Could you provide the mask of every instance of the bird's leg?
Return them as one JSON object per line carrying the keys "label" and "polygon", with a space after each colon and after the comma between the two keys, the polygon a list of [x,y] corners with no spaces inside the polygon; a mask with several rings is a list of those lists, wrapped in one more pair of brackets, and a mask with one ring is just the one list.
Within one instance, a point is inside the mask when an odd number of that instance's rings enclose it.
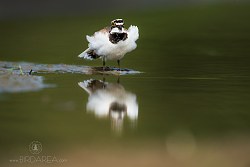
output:
{"label": "bird's leg", "polygon": [[103,90],[105,87],[105,83],[106,77],[105,79],[105,74],[103,74],[103,81],[102,79],[103,85]]}
{"label": "bird's leg", "polygon": [[117,60],[119,70],[118,68],[118,71],[122,70],[120,68],[120,60]]}
{"label": "bird's leg", "polygon": [[117,79],[117,83],[120,84],[120,74]]}
{"label": "bird's leg", "polygon": [[105,58],[104,56],[102,60],[103,62],[103,71],[105,71]]}

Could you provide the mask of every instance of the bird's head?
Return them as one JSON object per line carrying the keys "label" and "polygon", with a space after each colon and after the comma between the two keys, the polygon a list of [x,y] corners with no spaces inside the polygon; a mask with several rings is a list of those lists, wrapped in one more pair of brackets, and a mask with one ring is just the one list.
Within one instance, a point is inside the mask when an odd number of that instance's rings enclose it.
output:
{"label": "bird's head", "polygon": [[127,106],[125,104],[116,102],[113,102],[110,104],[109,113],[112,119],[116,119],[116,120],[120,119],[122,120],[126,114],[127,112]]}
{"label": "bird's head", "polygon": [[111,22],[111,30],[109,32],[110,36],[109,34],[109,40],[114,44],[115,44],[122,40],[123,41],[127,39],[128,35],[126,29],[124,29],[124,23],[123,19],[116,19],[112,21]]}
{"label": "bird's head", "polygon": [[114,28],[118,28],[118,30],[122,31],[122,30],[124,27],[124,23],[123,19],[116,19],[112,21],[111,22],[111,27]]}

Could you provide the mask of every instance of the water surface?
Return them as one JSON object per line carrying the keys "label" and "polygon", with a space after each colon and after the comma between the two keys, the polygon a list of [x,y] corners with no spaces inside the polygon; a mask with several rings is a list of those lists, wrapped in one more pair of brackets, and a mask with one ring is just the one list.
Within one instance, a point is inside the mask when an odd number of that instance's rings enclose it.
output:
{"label": "water surface", "polygon": [[[122,67],[144,72],[139,74],[118,76],[97,74],[89,75],[74,73],[54,73],[32,74],[44,78],[43,83],[55,85],[38,91],[22,93],[0,93],[0,111],[1,148],[3,163],[9,165],[4,157],[17,157],[21,154],[29,154],[27,147],[33,140],[39,140],[43,145],[43,153],[63,154],[67,159],[71,159],[74,165],[83,164],[95,166],[89,159],[96,157],[97,163],[111,165],[115,162],[123,165],[136,163],[140,166],[145,166],[143,162],[160,166],[167,164],[182,165],[187,163],[194,166],[203,166],[209,164],[223,166],[245,166],[250,163],[246,156],[249,151],[250,107],[249,101],[250,97],[250,68],[249,47],[250,31],[249,16],[249,5],[218,5],[218,6],[183,8],[141,13],[135,15],[123,14],[127,25],[134,24],[138,25],[140,30],[140,36],[137,49],[129,54],[121,61]],[[77,55],[88,46],[83,35],[91,34],[99,27],[108,22],[110,17],[104,15],[103,18],[93,17],[93,19],[83,18],[66,18],[1,22],[1,60],[12,62],[18,62],[22,61],[40,64],[71,64],[93,66],[101,66],[101,61],[90,62],[78,59]],[[138,107],[137,116],[132,119],[125,111],[128,104],[125,100],[112,105],[110,111],[122,111],[100,117],[93,111],[88,111],[91,95],[78,84],[95,79],[98,83],[94,90],[101,90],[96,98],[102,97],[117,98],[118,94],[123,98],[131,96],[134,106]],[[115,62],[108,62],[108,66],[115,66]],[[234,156],[235,150],[240,150],[238,156]],[[197,158],[201,158],[200,162],[196,164]],[[142,162],[139,158],[146,159]],[[111,86],[107,89],[108,85],[117,85]],[[237,157],[241,160],[240,164]]]}

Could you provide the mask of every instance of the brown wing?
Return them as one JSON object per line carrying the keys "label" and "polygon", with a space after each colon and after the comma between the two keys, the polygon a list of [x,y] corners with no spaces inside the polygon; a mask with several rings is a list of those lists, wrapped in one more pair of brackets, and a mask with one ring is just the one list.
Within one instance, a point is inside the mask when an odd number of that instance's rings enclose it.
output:
{"label": "brown wing", "polygon": [[108,33],[111,31],[111,27],[106,27],[102,29],[97,32]]}

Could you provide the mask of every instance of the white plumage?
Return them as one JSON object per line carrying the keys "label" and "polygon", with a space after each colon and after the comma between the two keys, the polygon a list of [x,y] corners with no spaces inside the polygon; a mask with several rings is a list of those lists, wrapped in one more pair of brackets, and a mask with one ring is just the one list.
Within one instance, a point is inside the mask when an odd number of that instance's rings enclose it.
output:
{"label": "white plumage", "polygon": [[[127,31],[124,27],[120,28],[121,25],[119,25],[124,23],[118,23],[113,27],[103,29],[97,32],[95,32],[93,36],[86,36],[87,41],[89,42],[88,47],[85,51],[80,54],[79,57],[91,60],[98,58],[103,58],[104,61],[109,60],[118,60],[118,61],[123,58],[126,53],[130,52],[136,48],[137,46],[136,41],[139,37],[139,31],[137,26],[135,26],[131,25]],[[114,43],[110,41],[110,35],[115,34],[113,33],[122,34],[126,34],[126,38],[118,41],[117,43]]]}
{"label": "white plumage", "polygon": [[[119,84],[109,83],[103,83],[102,81],[98,81],[98,83],[100,87],[100,83],[105,84],[105,88],[99,87],[101,88],[97,88],[97,84],[94,91],[89,88],[89,84],[90,86],[94,80],[87,80],[83,82],[79,82],[78,85],[82,88],[87,92],[88,92],[89,96],[87,104],[87,110],[91,112],[94,112],[96,116],[101,117],[105,117],[109,115],[111,105],[114,103],[122,104],[127,107],[126,108],[126,114],[130,120],[136,120],[138,116],[138,104],[136,99],[136,95],[125,90],[123,86]],[[112,115],[110,116],[114,116],[116,115]]]}
{"label": "white plumage", "polygon": [[133,127],[136,125],[136,121],[138,117],[138,106],[137,99],[135,94],[127,91],[125,89],[121,84],[117,83],[110,83],[98,80],[90,79],[91,80],[86,80],[77,84],[86,91],[89,95],[87,105],[87,111],[93,113],[96,117],[103,118],[110,118],[112,130],[118,134],[122,133],[124,119],[128,117],[131,126]]}

